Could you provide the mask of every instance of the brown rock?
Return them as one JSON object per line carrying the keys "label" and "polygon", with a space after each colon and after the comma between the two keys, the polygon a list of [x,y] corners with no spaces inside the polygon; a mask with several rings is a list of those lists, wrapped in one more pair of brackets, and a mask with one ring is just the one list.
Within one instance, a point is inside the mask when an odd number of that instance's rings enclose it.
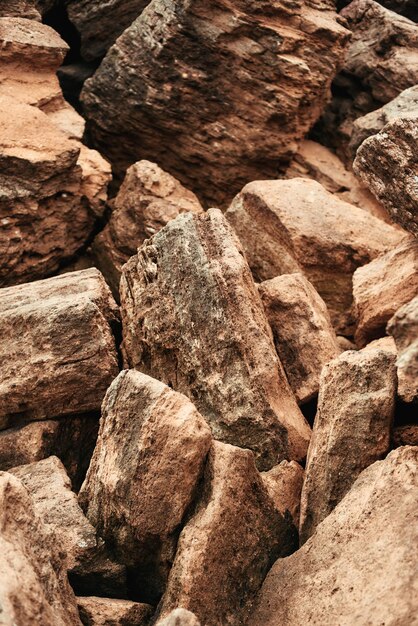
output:
{"label": "brown rock", "polygon": [[347,338],[342,336],[337,336],[337,342],[342,352],[349,350],[357,350],[357,347],[355,343]]}
{"label": "brown rock", "polygon": [[415,0],[381,0],[378,2],[388,9],[395,12],[400,14],[407,18],[416,22],[418,21],[418,8],[416,4]]}
{"label": "brown rock", "polygon": [[385,335],[385,328],[388,321],[402,305],[410,301],[418,292],[418,242],[412,238],[405,241],[399,246],[375,259],[370,263],[358,269],[353,275],[353,296],[357,319],[356,341],[361,347],[376,337]]}
{"label": "brown rock", "polygon": [[393,338],[389,336],[385,336],[374,340],[369,343],[362,349],[363,351],[374,350],[378,349],[379,350],[383,350],[387,351],[397,357],[397,351],[395,342]]}
{"label": "brown rock", "polygon": [[418,186],[417,182],[418,162],[417,146],[418,138],[418,111],[414,119],[407,119],[399,118],[388,124],[377,134],[365,140],[358,150],[353,166],[355,170],[372,192],[386,208],[393,220],[418,237]]}
{"label": "brown rock", "polygon": [[397,364],[398,384],[398,394],[404,402],[418,402],[418,295],[411,301],[400,308],[390,320],[387,326],[387,332],[392,335],[395,341],[398,354]]}
{"label": "brown rock", "polygon": [[193,612],[202,624],[224,624],[239,625],[244,623],[255,594],[258,590],[271,564],[276,558],[290,553],[294,547],[295,537],[292,528],[276,510],[266,491],[260,476],[256,469],[253,455],[250,451],[214,441],[205,472],[203,491],[195,511],[180,535],[176,556],[161,607],[161,616],[165,617],[174,608],[180,606]]}
{"label": "brown rock", "polygon": [[109,290],[98,270],[92,269],[67,274],[44,280],[8,288],[1,289],[0,308],[0,324],[2,340],[0,347],[0,359],[3,363],[2,378],[0,382],[0,430],[29,420],[39,420],[99,409],[105,392],[112,379],[117,375],[118,367],[115,343],[110,326],[117,319],[117,309]]}
{"label": "brown rock", "polygon": [[136,570],[138,593],[152,602],[159,599],[173,559],[179,530],[203,470],[203,466],[211,441],[210,428],[187,398],[169,389],[166,385],[139,372],[132,370],[122,372],[108,389],[103,405],[103,413],[98,441],[86,478],[79,495],[80,501],[89,519],[113,549],[121,562]]}
{"label": "brown rock", "polygon": [[35,0],[0,0],[0,18],[5,17],[23,17],[27,19],[33,19],[37,21],[41,21],[41,16],[36,7]]}
{"label": "brown rock", "polygon": [[114,206],[109,223],[105,228],[96,238],[93,244],[93,249],[98,265],[103,272],[112,289],[113,293],[118,293],[120,279],[122,267],[137,251],[140,245],[178,215],[187,212],[199,213],[203,210],[196,196],[191,192],[183,187],[178,181],[155,164],[148,161],[139,161],[128,169],[124,181],[114,202]]}
{"label": "brown rock", "polygon": [[147,626],[153,613],[153,608],[149,605],[126,600],[89,596],[91,597],[77,597],[77,603],[81,620],[84,626]]}
{"label": "brown rock", "polygon": [[370,349],[366,351],[347,351],[324,368],[321,379],[318,408],[309,449],[301,501],[300,538],[302,544],[314,533],[321,521],[327,517],[350,489],[352,485],[362,471],[377,460],[384,457],[389,450],[391,429],[394,413],[396,389],[396,377],[395,356],[387,351]]}
{"label": "brown rock", "polygon": [[319,388],[319,378],[324,365],[341,353],[325,303],[307,279],[300,273],[282,275],[260,284],[259,291],[273,334],[276,350],[286,373],[287,378],[299,404],[303,404],[317,395]]}
{"label": "brown rock", "polygon": [[299,0],[267,6],[268,10],[250,0],[241,0],[236,4],[221,0],[215,6],[205,0],[180,1],[154,0],[123,34],[109,51],[95,75],[84,84],[82,99],[91,134],[96,145],[112,163],[119,174],[140,158],[150,158],[211,204],[227,203],[244,184],[261,176],[276,177],[278,169],[286,166],[304,135],[318,116],[328,96],[329,85],[340,62],[349,34],[338,22],[336,13],[315,0],[306,3]]}
{"label": "brown rock", "polygon": [[226,214],[228,219],[241,239],[248,262],[257,280],[267,280],[281,274],[303,271],[322,297],[328,307],[334,327],[339,333],[351,335],[353,328],[353,321],[351,313],[352,295],[352,274],[356,268],[368,262],[380,253],[398,244],[404,235],[367,212],[345,202],[328,192],[316,181],[304,179],[259,181],[248,184],[233,201]]}
{"label": "brown rock", "polygon": [[296,528],[299,529],[300,501],[302,488],[304,477],[304,471],[302,467],[294,461],[284,461],[267,472],[262,472],[261,476],[268,493],[276,508],[283,516],[290,515]]}
{"label": "brown rock", "polygon": [[36,512],[29,493],[15,476],[0,472],[0,571],[1,583],[0,587],[1,621],[5,626],[19,625],[48,626],[82,626],[78,616],[74,594],[67,580],[64,554],[59,553],[55,536],[50,533]]}
{"label": "brown rock", "polygon": [[260,469],[268,469],[285,458],[299,460],[304,458],[311,430],[299,410],[275,351],[271,332],[258,294],[237,238],[219,210],[212,209],[203,215],[184,214],[172,221],[151,239],[146,241],[136,256],[125,265],[121,282],[121,294],[123,325],[123,349],[126,366],[137,368],[163,381],[189,397],[208,421],[216,438],[254,450]]}
{"label": "brown rock", "polygon": [[182,608],[172,610],[169,614],[165,619],[159,620],[156,624],[156,626],[201,626],[199,621],[194,614],[187,610]]}
{"label": "brown rock", "polygon": [[367,624],[371,626],[413,624],[418,610],[418,597],[416,591],[416,554],[410,548],[418,542],[418,528],[416,522],[416,504],[418,496],[418,448],[406,447],[392,452],[384,461],[380,461],[365,469],[342,501],[318,528],[316,533],[299,551],[287,558],[278,560],[269,573],[259,595],[258,604],[249,626],[305,626],[309,624],[332,626],[339,624]]}
{"label": "brown rock", "polygon": [[406,425],[398,426],[393,429],[392,438],[394,447],[407,446],[418,446],[418,424],[408,424]]}

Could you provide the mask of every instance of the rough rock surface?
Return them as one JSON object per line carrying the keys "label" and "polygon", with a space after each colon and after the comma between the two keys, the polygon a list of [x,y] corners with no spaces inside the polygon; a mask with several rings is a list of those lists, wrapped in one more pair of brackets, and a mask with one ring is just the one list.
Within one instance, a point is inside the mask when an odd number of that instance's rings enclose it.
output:
{"label": "rough rock surface", "polygon": [[377,134],[365,140],[357,151],[357,155],[353,165],[355,171],[385,207],[394,221],[418,237],[418,155],[417,151],[418,135],[418,112],[414,119],[407,119],[399,118],[388,124]]}
{"label": "rough rock surface", "polygon": [[38,10],[37,11],[35,0],[0,0],[0,18],[5,17],[23,17],[27,19],[33,19],[37,21],[41,21],[41,16]]}
{"label": "rough rock surface", "polygon": [[314,533],[321,521],[327,517],[350,489],[355,480],[364,469],[387,454],[390,444],[390,437],[395,405],[396,387],[396,375],[395,356],[387,351],[370,349],[366,351],[347,351],[326,366],[322,373],[317,413],[308,455],[301,501],[300,538],[302,544]]}
{"label": "rough rock surface", "polygon": [[167,617],[158,621],[155,626],[200,626],[200,622],[195,615],[186,609],[178,608],[171,611]]}
{"label": "rough rock surface", "polygon": [[397,365],[398,383],[398,394],[404,402],[418,402],[418,294],[414,299],[400,308],[391,319],[387,326],[387,331],[395,340],[396,346],[398,353]]}
{"label": "rough rock surface", "polygon": [[282,274],[304,271],[327,305],[335,329],[342,334],[351,334],[353,323],[351,312],[352,296],[352,274],[356,268],[399,243],[404,235],[392,227],[364,211],[339,199],[327,191],[316,181],[304,179],[257,181],[246,185],[233,201],[226,215],[240,238],[249,264],[257,280],[267,280]]}
{"label": "rough rock surface", "polygon": [[319,378],[324,365],[341,353],[325,303],[307,279],[301,274],[286,274],[264,282],[259,285],[259,291],[273,335],[277,353],[283,366],[290,385],[299,403],[303,404],[317,395],[319,388]]}
{"label": "rough rock surface", "polygon": [[409,424],[400,426],[394,428],[392,438],[394,447],[405,446],[405,445],[418,446],[418,424]]}
{"label": "rough rock surface", "polygon": [[370,263],[356,270],[353,277],[353,294],[357,320],[356,341],[360,346],[364,346],[368,342],[385,334],[385,328],[387,323],[400,307],[410,301],[418,292],[418,242],[412,237],[399,246],[375,259]]}
{"label": "rough rock surface", "polygon": [[254,463],[254,456],[250,451],[214,441],[205,471],[203,491],[196,508],[180,535],[175,559],[161,607],[161,616],[165,617],[172,609],[180,606],[193,612],[202,624],[229,624],[238,626],[244,622],[253,599],[274,559],[288,554],[294,549],[296,536],[291,527],[277,511],[269,497]]}
{"label": "rough rock surface", "polygon": [[388,9],[395,12],[400,14],[407,18],[416,22],[418,21],[418,7],[415,0],[381,0],[378,2]]}
{"label": "rough rock surface", "polygon": [[283,516],[290,514],[294,524],[297,529],[299,528],[300,504],[300,500],[304,477],[304,471],[302,467],[294,461],[284,461],[267,472],[260,473],[268,493],[276,508]]}
{"label": "rough rock surface", "polygon": [[78,597],[77,602],[80,618],[84,626],[148,626],[153,610],[151,606],[149,605],[126,600],[88,596],[86,597]]}
{"label": "rough rock surface", "polygon": [[122,372],[110,386],[103,404],[103,415],[97,444],[86,478],[79,495],[80,502],[89,519],[113,549],[121,562],[136,570],[138,591],[144,599],[153,602],[161,595],[174,555],[179,530],[186,512],[192,501],[211,442],[211,432],[205,421],[186,397],[170,389],[166,385],[139,372],[132,370]]}
{"label": "rough rock surface", "polygon": [[338,23],[336,13],[316,0],[307,3],[298,0],[266,6],[249,0],[241,0],[235,4],[222,0],[208,4],[206,0],[154,0],[123,34],[109,51],[94,77],[86,82],[82,94],[84,108],[95,144],[120,172],[139,158],[150,158],[211,204],[226,203],[246,183],[263,175],[275,178],[280,167],[285,167],[303,136],[319,115],[328,96],[329,86],[342,57],[349,32]]}
{"label": "rough rock surface", "polygon": [[203,416],[209,421],[215,438],[254,450],[260,469],[269,469],[283,459],[301,460],[305,456],[310,435],[310,429],[298,407],[274,348],[272,336],[261,302],[237,238],[219,210],[211,209],[204,215],[185,214],[179,216],[143,245],[135,256],[125,265],[121,282],[124,363],[129,367],[136,367],[189,396]]}
{"label": "rough rock surface", "polygon": [[122,266],[135,254],[140,245],[178,215],[187,212],[199,213],[203,210],[196,196],[191,192],[183,187],[176,179],[153,163],[145,160],[136,163],[128,169],[123,183],[114,202],[113,210],[108,224],[105,228],[96,238],[93,244],[93,251],[99,267],[104,274],[114,293],[118,292]]}
{"label": "rough rock surface", "polygon": [[0,587],[1,623],[7,626],[19,625],[48,626],[81,626],[76,606],[75,597],[67,579],[65,555],[59,552],[55,537],[50,533],[37,513],[28,492],[17,478],[8,473],[0,472],[0,571],[1,583]]}
{"label": "rough rock surface", "polygon": [[0,290],[0,331],[2,338],[0,345],[0,359],[3,363],[2,376],[0,383],[0,429],[17,425],[23,421],[50,418],[99,409],[106,389],[118,372],[118,366],[115,342],[110,325],[117,317],[117,307],[99,270],[90,269]]}
{"label": "rough rock surface", "polygon": [[317,529],[316,533],[299,551],[287,558],[278,560],[269,573],[260,593],[257,606],[249,626],[304,626],[311,624],[330,626],[337,624],[366,624],[370,626],[414,624],[418,609],[418,598],[416,583],[416,556],[410,547],[418,542],[418,527],[416,523],[416,504],[418,496],[418,448],[404,447],[392,452],[385,460],[377,462],[364,470],[344,499]]}

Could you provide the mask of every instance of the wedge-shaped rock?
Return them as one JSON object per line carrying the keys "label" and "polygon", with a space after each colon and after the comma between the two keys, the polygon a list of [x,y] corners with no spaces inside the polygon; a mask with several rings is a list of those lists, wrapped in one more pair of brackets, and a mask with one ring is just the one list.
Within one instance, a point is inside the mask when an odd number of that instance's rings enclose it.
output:
{"label": "wedge-shaped rock", "polygon": [[87,596],[87,597],[77,597],[77,603],[81,620],[84,626],[148,626],[154,609],[149,605],[135,602],[128,600],[115,599],[102,597]]}
{"label": "wedge-shaped rock", "polygon": [[186,609],[178,608],[171,611],[167,617],[158,621],[156,626],[200,626],[200,622],[195,615]]}
{"label": "wedge-shaped rock", "polygon": [[260,181],[249,183],[233,201],[226,215],[240,238],[250,266],[257,280],[267,280],[282,274],[304,271],[327,305],[334,327],[342,334],[351,334],[353,321],[351,316],[352,292],[352,274],[356,268],[368,262],[374,257],[399,243],[403,236],[400,232],[359,208],[340,200],[315,181],[297,178],[290,180]]}
{"label": "wedge-shaped rock", "polygon": [[211,432],[205,421],[186,397],[144,374],[133,370],[122,372],[111,385],[105,397],[98,441],[85,482],[78,496],[88,518],[114,549],[120,561],[134,569],[139,592],[144,599],[153,602],[161,596],[174,555],[178,534],[186,512],[192,501],[197,484],[201,476],[205,459],[211,443]]}
{"label": "wedge-shaped rock", "polygon": [[309,624],[332,626],[339,624],[367,624],[371,626],[413,624],[418,610],[418,595],[416,591],[416,553],[410,548],[418,542],[418,528],[416,522],[416,504],[418,496],[418,448],[404,447],[392,452],[384,461],[378,461],[363,471],[349,492],[327,519],[318,526],[316,534],[298,551],[288,558],[278,560],[269,573],[260,593],[256,610],[249,622],[249,626],[305,626]]}
{"label": "wedge-shaped rock", "polygon": [[91,269],[71,273],[40,281],[2,289],[0,293],[0,360],[3,364],[0,385],[0,430],[25,420],[39,420],[99,409],[106,390],[118,371],[118,364],[114,338],[110,326],[117,318],[117,307],[99,270]]}
{"label": "wedge-shaped rock", "polygon": [[143,245],[138,254],[125,265],[121,285],[125,363],[130,367],[136,367],[161,380],[190,397],[201,413],[210,422],[215,438],[254,450],[260,469],[268,469],[283,459],[303,459],[306,453],[310,430],[297,405],[275,351],[271,333],[260,298],[236,236],[219,210],[212,209],[203,215],[184,214],[178,217]]}
{"label": "wedge-shaped rock", "polygon": [[353,290],[354,304],[357,318],[356,341],[359,345],[363,346],[371,340],[385,335],[386,324],[399,308],[415,297],[418,292],[418,242],[412,237],[400,245],[375,259],[370,263],[358,269],[353,275]]}
{"label": "wedge-shaped rock", "polygon": [[299,403],[303,404],[317,395],[319,387],[319,379],[323,366],[341,353],[325,303],[308,280],[300,273],[282,275],[261,283],[259,290],[269,323],[272,328],[276,349],[291,387]]}
{"label": "wedge-shaped rock", "polygon": [[418,111],[414,119],[405,119],[399,118],[388,124],[377,134],[365,140],[359,149],[353,165],[355,171],[369,188],[385,207],[394,221],[418,237],[418,186],[417,182],[418,162],[417,146],[418,140]]}
{"label": "wedge-shaped rock", "polygon": [[347,351],[324,368],[321,379],[318,408],[308,455],[301,501],[300,540],[304,542],[313,534],[321,521],[327,517],[350,489],[355,480],[364,469],[387,454],[390,444],[391,428],[394,414],[396,390],[396,375],[395,356],[387,351],[370,349],[365,351]]}
{"label": "wedge-shaped rock", "polygon": [[398,384],[398,394],[404,402],[414,402],[418,401],[418,296],[417,296],[399,309],[389,322],[387,326],[387,331],[394,337],[398,354],[397,364]]}
{"label": "wedge-shaped rock", "polygon": [[301,494],[304,477],[304,471],[302,467],[294,461],[284,461],[267,472],[262,472],[261,475],[263,482],[277,510],[284,516],[290,515],[296,528],[299,529],[300,505]]}
{"label": "wedge-shaped rock", "polygon": [[316,0],[307,4],[299,0],[287,5],[275,3],[264,10],[252,0],[241,0],[235,3],[220,0],[214,5],[203,0],[154,0],[115,43],[92,78],[86,82],[82,94],[84,108],[95,143],[120,174],[133,162],[144,157],[155,161],[210,204],[228,203],[244,184],[263,175],[275,178],[279,167],[285,167],[304,135],[318,116],[328,96],[329,86],[342,57],[349,32],[338,23],[336,13]]}
{"label": "wedge-shaped rock", "polygon": [[285,556],[294,549],[296,536],[291,525],[278,513],[269,497],[254,463],[254,456],[250,451],[214,441],[205,471],[202,495],[193,514],[180,535],[176,556],[161,607],[161,616],[165,617],[171,610],[179,606],[193,612],[202,624],[229,624],[237,626],[244,623],[251,603],[273,561],[280,556]]}
{"label": "wedge-shaped rock", "polygon": [[178,215],[187,212],[199,213],[203,210],[196,196],[191,192],[183,187],[176,179],[153,163],[144,160],[136,163],[129,168],[114,203],[112,214],[108,224],[105,228],[96,238],[93,244],[93,251],[99,267],[103,272],[114,293],[118,292],[122,266],[135,254],[140,245]]}
{"label": "wedge-shaped rock", "polygon": [[36,511],[29,493],[15,476],[8,473],[0,472],[0,571],[1,583],[0,587],[1,623],[7,626],[21,625],[46,626],[81,626],[73,592],[68,582],[65,558],[65,554],[60,553],[55,535],[51,534]]}

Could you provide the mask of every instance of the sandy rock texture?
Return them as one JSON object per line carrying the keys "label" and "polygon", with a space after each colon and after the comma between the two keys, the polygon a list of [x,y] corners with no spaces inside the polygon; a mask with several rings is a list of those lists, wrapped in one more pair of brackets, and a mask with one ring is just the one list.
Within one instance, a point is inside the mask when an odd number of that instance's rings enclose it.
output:
{"label": "sandy rock texture", "polygon": [[81,621],[84,626],[148,626],[153,610],[151,606],[149,605],[126,600],[89,596],[85,597],[77,597],[77,604]]}
{"label": "sandy rock texture", "polygon": [[304,476],[304,471],[302,467],[294,461],[283,461],[267,472],[262,472],[261,476],[268,493],[276,508],[282,515],[288,519],[289,513],[296,528],[299,529],[300,502]]}
{"label": "sandy rock texture", "polygon": [[0,0],[0,18],[7,17],[23,17],[27,19],[33,19],[37,21],[41,21],[41,14],[37,9],[35,0]]}
{"label": "sandy rock texture", "polygon": [[299,551],[285,559],[279,559],[270,571],[259,595],[257,608],[248,623],[252,626],[304,626],[308,623],[326,625],[363,623],[376,626],[383,624],[413,624],[418,609],[416,587],[416,560],[410,549],[418,540],[416,520],[416,503],[418,495],[418,448],[404,447],[392,452],[385,460],[376,462],[362,472],[350,491],[331,514],[319,525],[315,534]]}
{"label": "sandy rock texture", "polygon": [[127,366],[137,368],[163,381],[189,397],[210,424],[215,438],[254,450],[260,469],[269,469],[283,459],[301,460],[305,456],[310,435],[310,429],[299,409],[274,348],[272,334],[259,296],[238,240],[220,211],[212,208],[204,215],[185,214],[179,216],[143,245],[124,267],[121,288],[124,358]]}
{"label": "sandy rock texture", "polygon": [[0,390],[0,429],[17,425],[24,421],[51,418],[99,409],[107,387],[119,371],[114,337],[110,325],[117,320],[118,311],[109,289],[99,271],[92,269],[67,274],[35,282],[2,289],[0,301],[0,327],[3,340],[0,345],[1,360],[4,364]]}
{"label": "sandy rock texture", "polygon": [[398,386],[398,394],[404,402],[418,402],[418,295],[408,303],[401,307],[389,321],[387,327],[387,332],[392,335],[395,341],[398,354],[397,364]]}
{"label": "sandy rock texture", "polygon": [[263,175],[275,178],[280,167],[285,167],[306,132],[319,115],[328,95],[330,83],[342,59],[349,32],[338,23],[336,13],[318,0],[275,3],[268,10],[251,0],[241,0],[234,4],[221,0],[212,5],[204,0],[180,1],[154,0],[123,34],[109,51],[97,72],[84,86],[82,98],[90,132],[99,150],[110,160],[119,174],[140,157],[153,160],[210,204],[227,203],[244,184]]}

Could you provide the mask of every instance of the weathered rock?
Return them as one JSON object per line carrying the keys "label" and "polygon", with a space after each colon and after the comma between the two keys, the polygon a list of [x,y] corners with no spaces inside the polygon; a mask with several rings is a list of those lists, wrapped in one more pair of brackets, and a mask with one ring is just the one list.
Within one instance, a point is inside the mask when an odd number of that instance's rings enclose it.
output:
{"label": "weathered rock", "polygon": [[325,519],[348,492],[356,479],[365,468],[386,455],[389,450],[391,429],[394,414],[396,390],[396,377],[395,356],[387,351],[370,349],[366,351],[347,351],[324,368],[321,379],[318,408],[309,449],[301,501],[300,538],[302,544],[314,533],[321,521]]}
{"label": "weathered rock", "polygon": [[35,0],[0,0],[0,18],[5,17],[23,17],[27,19],[33,19],[37,21],[41,21],[41,16],[38,10],[37,11]]}
{"label": "weathered rock", "polygon": [[194,614],[187,610],[182,608],[172,610],[167,617],[157,622],[155,626],[201,626],[199,621]]}
{"label": "weathered rock", "polygon": [[305,626],[310,623],[325,626],[364,624],[371,626],[413,624],[418,610],[418,595],[416,591],[416,554],[410,548],[418,542],[418,527],[416,523],[416,504],[418,496],[418,448],[404,447],[393,452],[383,461],[378,461],[363,471],[349,492],[327,519],[318,526],[316,533],[299,551],[287,558],[278,560],[269,573],[260,593],[256,610],[249,622],[250,626]]}
{"label": "weathered rock", "polygon": [[202,215],[186,214],[179,216],[143,245],[136,255],[125,265],[121,282],[124,357],[127,367],[136,367],[161,380],[190,397],[201,413],[209,421],[215,438],[254,450],[260,469],[269,469],[283,459],[302,460],[305,455],[311,432],[297,405],[275,351],[271,332],[258,294],[237,238],[219,210],[212,209]]}
{"label": "weathered rock", "polygon": [[362,349],[363,351],[374,350],[378,349],[379,350],[384,350],[396,356],[397,356],[397,351],[395,342],[393,338],[389,336],[385,336],[374,340],[369,343]]}
{"label": "weathered rock", "polygon": [[407,445],[414,446],[418,446],[418,424],[408,424],[406,425],[398,426],[393,429],[392,438],[394,447],[398,447]]}
{"label": "weathered rock", "polygon": [[84,84],[82,99],[90,131],[95,143],[120,174],[134,161],[144,157],[155,161],[210,204],[226,204],[244,184],[261,176],[276,177],[278,169],[286,166],[301,139],[318,116],[328,96],[329,86],[342,57],[350,33],[338,23],[336,13],[315,0],[308,3],[297,0],[266,7],[249,0],[240,0],[236,5],[220,0],[213,6],[205,0],[154,0],[123,34],[109,51],[95,75]]}
{"label": "weathered rock", "polygon": [[88,596],[86,597],[77,597],[77,603],[81,620],[84,626],[147,626],[153,613],[153,608],[149,605],[126,600]]}
{"label": "weathered rock", "polygon": [[418,294],[414,299],[400,308],[390,320],[387,326],[387,332],[392,335],[395,341],[398,354],[397,364],[398,384],[398,394],[404,402],[414,402],[418,401]]}
{"label": "weathered rock", "polygon": [[187,212],[199,213],[203,210],[196,196],[191,192],[183,187],[177,180],[153,163],[144,160],[134,164],[128,169],[124,181],[114,202],[114,206],[109,223],[105,228],[96,238],[93,244],[93,250],[99,266],[103,272],[114,293],[118,292],[122,266],[135,254],[140,245],[178,215]]}
{"label": "weathered rock", "polygon": [[2,339],[0,346],[0,359],[2,363],[2,378],[0,382],[0,429],[18,425],[24,421],[51,418],[99,409],[106,389],[118,372],[118,364],[114,338],[110,326],[117,318],[117,307],[99,270],[92,269],[67,274],[36,282],[2,289],[0,293],[0,332]]}
{"label": "weathered rock", "polygon": [[379,3],[386,7],[388,9],[395,12],[400,14],[407,18],[416,22],[418,21],[418,8],[416,4],[415,0],[379,0]]}
{"label": "weathered rock", "polygon": [[256,469],[253,455],[250,451],[214,441],[209,457],[205,473],[202,495],[192,516],[180,534],[176,556],[161,607],[161,616],[165,617],[174,608],[180,606],[193,612],[202,624],[224,624],[239,625],[244,623],[253,599],[261,584],[271,564],[277,557],[289,554],[295,546],[296,534],[275,508]]}
{"label": "weathered rock", "polygon": [[356,344],[352,341],[345,337],[341,336],[337,336],[337,341],[340,348],[342,352],[349,350],[356,350],[357,348]]}
{"label": "weathered rock", "polygon": [[325,303],[307,279],[301,274],[294,274],[286,274],[264,282],[259,285],[259,291],[273,334],[276,349],[291,387],[299,403],[303,404],[317,395],[319,388],[319,378],[324,365],[341,353]]}
{"label": "weathered rock", "polygon": [[257,280],[267,280],[281,274],[304,271],[327,305],[335,329],[341,334],[352,334],[353,322],[351,313],[352,295],[352,274],[356,268],[399,243],[405,235],[359,208],[342,201],[327,191],[316,181],[304,179],[291,180],[259,181],[248,184],[233,201],[226,215],[240,238],[250,266]]}
{"label": "weathered rock", "polygon": [[114,550],[119,560],[135,570],[138,591],[145,600],[156,601],[161,595],[174,555],[179,531],[186,512],[192,501],[211,441],[210,429],[189,400],[158,381],[136,371],[122,371],[109,388],[103,404],[103,415],[97,444],[86,478],[79,495],[80,501],[89,519]]}
{"label": "weathered rock", "polygon": [[357,151],[357,155],[353,165],[354,169],[373,193],[387,209],[393,220],[418,237],[418,156],[416,147],[418,140],[418,112],[415,119],[405,119],[399,118],[388,124],[377,134],[365,140]]}
{"label": "weathered rock", "polygon": [[1,583],[0,587],[1,623],[7,626],[19,625],[48,626],[81,626],[76,606],[75,597],[68,582],[64,554],[58,552],[59,548],[54,535],[50,533],[36,512],[29,493],[15,476],[0,472],[0,571]]}
{"label": "weathered rock", "polygon": [[353,296],[357,319],[356,342],[361,346],[376,338],[385,335],[385,328],[387,323],[400,307],[410,301],[418,292],[418,242],[412,237],[400,245],[375,259],[370,263],[356,270],[353,277]]}
{"label": "weathered rock", "polygon": [[267,472],[260,473],[268,493],[276,508],[283,516],[290,514],[294,524],[297,529],[299,528],[300,504],[300,500],[304,477],[304,472],[302,467],[294,461],[284,461]]}

